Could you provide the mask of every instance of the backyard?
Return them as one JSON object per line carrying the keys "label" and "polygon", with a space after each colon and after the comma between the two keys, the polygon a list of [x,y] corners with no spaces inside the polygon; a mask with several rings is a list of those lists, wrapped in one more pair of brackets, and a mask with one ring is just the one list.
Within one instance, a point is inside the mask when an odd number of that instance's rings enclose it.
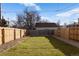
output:
{"label": "backyard", "polygon": [[20,43],[16,45],[16,46],[9,49],[1,53],[0,54],[2,56],[63,56],[67,55],[70,56],[79,55],[79,48],[74,47],[65,43],[50,36],[39,36],[37,37],[27,37]]}

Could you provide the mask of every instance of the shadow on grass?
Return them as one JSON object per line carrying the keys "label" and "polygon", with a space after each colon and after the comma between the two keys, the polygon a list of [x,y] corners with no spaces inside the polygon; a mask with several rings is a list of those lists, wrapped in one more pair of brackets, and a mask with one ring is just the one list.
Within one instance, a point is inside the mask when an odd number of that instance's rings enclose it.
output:
{"label": "shadow on grass", "polygon": [[53,36],[46,36],[46,37],[49,41],[55,48],[60,50],[62,52],[67,56],[79,56],[79,48],[77,48],[68,44],[65,43],[57,39],[52,37]]}

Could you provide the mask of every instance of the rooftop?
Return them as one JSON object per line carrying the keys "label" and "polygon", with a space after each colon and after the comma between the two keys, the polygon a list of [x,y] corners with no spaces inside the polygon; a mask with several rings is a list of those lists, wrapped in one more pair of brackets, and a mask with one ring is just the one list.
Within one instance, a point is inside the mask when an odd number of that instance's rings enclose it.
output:
{"label": "rooftop", "polygon": [[36,23],[35,27],[57,27],[57,24],[55,23]]}

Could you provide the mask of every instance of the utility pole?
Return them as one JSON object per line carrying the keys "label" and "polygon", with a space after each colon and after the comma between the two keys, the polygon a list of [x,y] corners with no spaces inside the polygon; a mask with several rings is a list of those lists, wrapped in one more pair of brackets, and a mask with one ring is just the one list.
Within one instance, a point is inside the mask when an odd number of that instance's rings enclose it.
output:
{"label": "utility pole", "polygon": [[1,19],[1,2],[0,4],[0,21]]}
{"label": "utility pole", "polygon": [[0,4],[0,27],[2,22],[1,19],[1,2]]}

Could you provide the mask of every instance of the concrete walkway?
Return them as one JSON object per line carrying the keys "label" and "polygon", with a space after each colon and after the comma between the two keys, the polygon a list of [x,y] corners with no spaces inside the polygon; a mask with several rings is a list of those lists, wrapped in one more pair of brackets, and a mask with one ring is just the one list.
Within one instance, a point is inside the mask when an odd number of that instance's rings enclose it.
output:
{"label": "concrete walkway", "polygon": [[76,47],[79,48],[79,41],[76,41],[67,39],[63,39],[59,37],[55,36],[52,36],[55,38],[65,42],[66,43],[67,43]]}

